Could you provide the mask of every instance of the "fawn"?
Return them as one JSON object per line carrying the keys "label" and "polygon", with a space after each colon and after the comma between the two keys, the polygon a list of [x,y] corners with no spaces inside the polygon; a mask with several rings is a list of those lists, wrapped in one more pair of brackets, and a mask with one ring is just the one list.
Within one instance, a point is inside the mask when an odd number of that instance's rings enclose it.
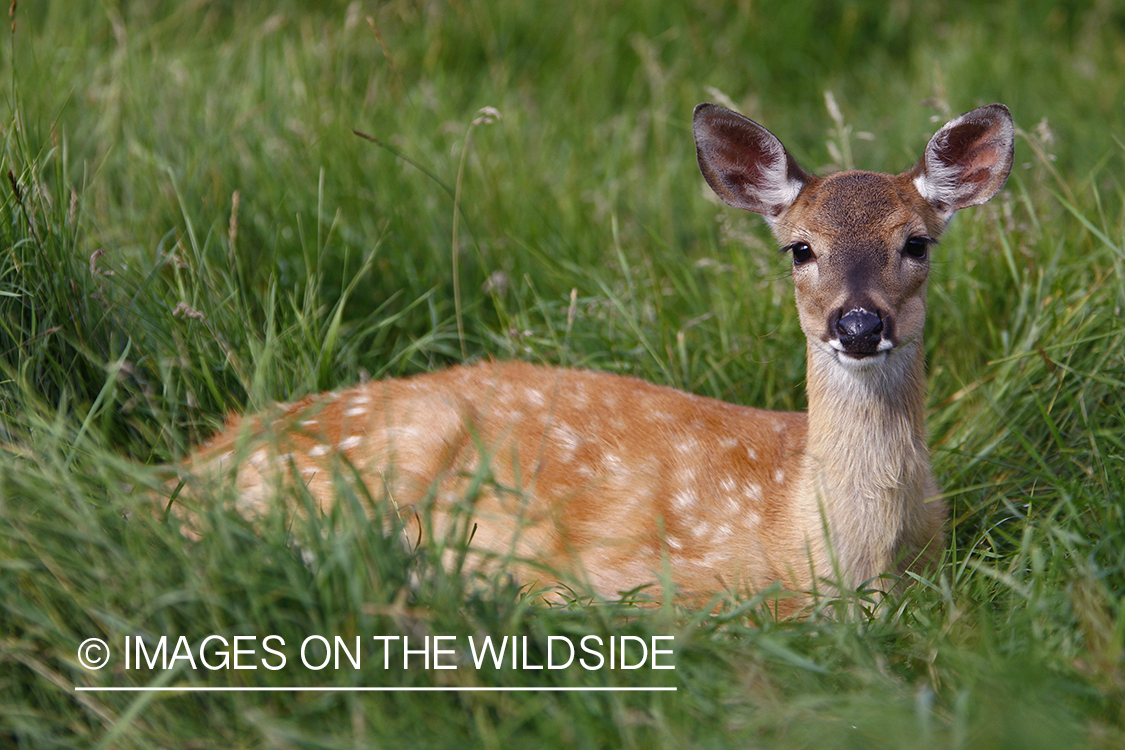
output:
{"label": "fawn", "polygon": [[774,602],[779,615],[794,614],[809,604],[810,592],[870,586],[884,591],[895,584],[880,575],[922,569],[941,549],[946,511],[931,472],[923,411],[925,394],[923,331],[930,250],[956,210],[988,201],[1003,187],[1011,168],[1014,128],[1006,106],[981,107],[949,122],[933,136],[916,166],[898,175],[851,170],[822,178],[804,172],[775,136],[754,122],[719,105],[701,104],[694,111],[694,131],[699,164],[706,181],[725,203],[763,215],[782,246],[791,253],[800,324],[806,337],[808,414],[773,412],[721,402],[624,376],[492,361],[409,378],[383,380],[275,406],[271,412],[233,420],[184,463],[186,473],[233,477],[242,513],[258,515],[275,502],[284,481],[300,482],[319,508],[333,503],[342,481],[350,482],[399,516],[409,543],[443,543],[469,520],[471,556],[479,568],[500,560],[522,583],[576,581],[605,598],[670,577],[681,600],[700,602],[723,591],[759,591],[776,581],[796,595]]}

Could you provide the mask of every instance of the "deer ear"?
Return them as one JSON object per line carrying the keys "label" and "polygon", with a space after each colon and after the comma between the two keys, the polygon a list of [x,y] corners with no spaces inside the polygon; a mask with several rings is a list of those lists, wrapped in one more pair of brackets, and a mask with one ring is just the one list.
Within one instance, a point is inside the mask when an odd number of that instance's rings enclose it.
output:
{"label": "deer ear", "polygon": [[799,167],[776,137],[764,128],[746,117],[718,105],[705,103],[694,108],[693,127],[699,166],[709,185],[720,198],[730,205],[761,214],[772,224],[794,202],[809,178]]}
{"label": "deer ear", "polygon": [[959,209],[989,201],[1004,185],[1011,169],[1014,151],[1014,125],[1008,108],[1001,104],[992,104],[969,112],[947,123],[931,139],[920,162],[913,170],[915,188],[946,219]]}

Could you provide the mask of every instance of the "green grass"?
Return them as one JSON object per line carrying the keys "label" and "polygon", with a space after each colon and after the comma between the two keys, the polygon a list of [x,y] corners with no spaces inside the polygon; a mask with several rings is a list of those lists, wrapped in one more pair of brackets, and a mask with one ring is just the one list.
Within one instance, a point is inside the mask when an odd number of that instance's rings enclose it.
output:
{"label": "green grass", "polygon": [[[5,107],[0,126],[0,720],[0,744],[16,747],[410,747],[1116,748],[1125,745],[1125,189],[1125,15],[1112,2],[752,3],[657,2],[545,4],[515,2],[268,3],[19,3],[14,34],[0,49]],[[760,222],[707,199],[690,138],[691,106],[718,97],[766,124],[808,168],[906,169],[946,117],[995,100],[1010,104],[1019,127],[1016,168],[1002,196],[959,217],[934,254],[927,339],[934,466],[953,510],[949,547],[936,574],[872,613],[792,623],[771,622],[756,599],[725,602],[717,614],[624,605],[537,607],[500,582],[466,580],[406,554],[346,498],[334,515],[284,529],[277,518],[255,527],[217,508],[206,515],[211,534],[194,544],[148,511],[140,490],[231,412],[356,382],[490,355],[624,372],[744,404],[802,409],[803,350],[785,267]],[[552,636],[675,635],[675,670],[385,670],[374,645],[360,669],[310,671],[296,663],[296,644],[307,635],[527,636],[536,662]],[[124,670],[124,637],[186,636],[194,644],[211,634],[284,637],[290,661],[284,670]],[[74,686],[188,684],[215,686],[676,686],[661,693],[75,693]],[[76,661],[80,642],[103,637],[116,652],[110,667],[95,673]],[[824,105],[829,90],[843,113],[835,123]],[[501,119],[470,127],[484,106]]]}

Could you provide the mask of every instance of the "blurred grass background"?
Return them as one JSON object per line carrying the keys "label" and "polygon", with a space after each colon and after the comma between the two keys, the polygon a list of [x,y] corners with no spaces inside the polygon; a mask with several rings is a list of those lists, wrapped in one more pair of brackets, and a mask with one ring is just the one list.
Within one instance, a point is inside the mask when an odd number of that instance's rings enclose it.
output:
{"label": "blurred grass background", "polygon": [[[1117,2],[612,2],[539,5],[512,0],[372,3],[70,1],[14,5],[13,30],[1,48],[3,98],[0,249],[0,740],[14,747],[614,747],[1113,748],[1125,745],[1125,405],[1125,225],[1122,159],[1125,154],[1125,11]],[[927,338],[934,465],[954,511],[949,551],[935,576],[863,618],[773,624],[752,600],[727,602],[718,615],[617,606],[541,609],[501,585],[470,584],[407,556],[345,502],[333,518],[308,520],[309,566],[281,527],[254,528],[216,508],[209,537],[194,544],[148,514],[132,487],[153,484],[152,466],[175,460],[232,412],[356,382],[491,355],[616,371],[754,406],[803,409],[803,351],[785,265],[758,218],[715,205],[698,174],[690,131],[691,107],[707,99],[731,105],[773,130],[807,169],[907,169],[941,122],[982,103],[1008,103],[1020,128],[1015,171],[1003,195],[958,217],[934,255]],[[295,673],[88,672],[75,661],[85,637],[245,634],[465,634],[526,635],[541,648],[550,634],[675,634],[677,669],[671,673],[355,672],[298,674],[315,685],[676,685],[676,693],[364,694],[75,694],[73,685],[287,685]],[[410,568],[424,571],[418,593],[407,593]]]}

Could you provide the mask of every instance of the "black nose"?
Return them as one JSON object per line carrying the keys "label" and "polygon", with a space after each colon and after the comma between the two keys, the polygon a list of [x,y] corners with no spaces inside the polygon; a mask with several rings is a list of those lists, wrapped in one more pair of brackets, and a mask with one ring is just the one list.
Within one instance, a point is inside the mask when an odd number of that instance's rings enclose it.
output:
{"label": "black nose", "polygon": [[855,308],[841,316],[835,327],[838,335],[839,341],[845,352],[851,354],[864,355],[877,353],[883,329],[883,322],[880,316],[863,308]]}

